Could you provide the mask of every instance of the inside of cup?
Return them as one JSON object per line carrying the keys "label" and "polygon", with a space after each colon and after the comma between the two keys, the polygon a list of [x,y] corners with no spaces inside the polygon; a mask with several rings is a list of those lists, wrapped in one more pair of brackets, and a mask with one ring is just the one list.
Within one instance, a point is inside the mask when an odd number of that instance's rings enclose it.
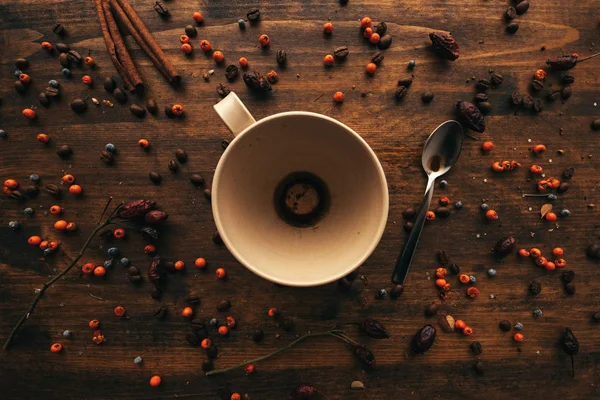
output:
{"label": "inside of cup", "polygon": [[[387,219],[388,205],[387,185],[381,168],[374,154],[362,139],[343,125],[329,118],[310,113],[285,113],[260,121],[231,143],[219,164],[213,188],[213,207],[218,228],[224,241],[235,257],[258,275],[278,283],[297,286],[309,286],[329,282],[344,276],[362,263],[371,253],[381,237]],[[300,171],[317,175],[327,186],[330,203],[326,213],[315,225],[304,227],[293,226],[283,220],[277,211],[274,202],[274,193],[284,177]]]}

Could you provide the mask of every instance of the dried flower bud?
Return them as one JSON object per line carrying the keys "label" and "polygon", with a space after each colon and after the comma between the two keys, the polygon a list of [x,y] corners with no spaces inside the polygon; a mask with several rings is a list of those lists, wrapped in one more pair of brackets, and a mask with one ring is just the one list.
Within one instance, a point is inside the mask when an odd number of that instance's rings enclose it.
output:
{"label": "dried flower bud", "polygon": [[355,355],[361,362],[365,368],[372,369],[376,367],[376,363],[375,358],[373,354],[369,349],[362,345],[360,345],[355,347],[354,351]]}
{"label": "dried flower bud", "polygon": [[460,53],[459,50],[459,45],[451,35],[443,32],[433,32],[429,34],[430,39],[432,42],[433,49],[437,56],[443,59],[453,61],[459,58]]}
{"label": "dried flower bud", "polygon": [[425,325],[424,327],[417,331],[412,341],[411,346],[413,352],[418,354],[426,352],[433,344],[435,340],[436,334],[436,329],[431,325]]}
{"label": "dried flower bud", "polygon": [[293,391],[290,395],[291,400],[310,400],[316,391],[316,388],[307,384],[299,384]]}
{"label": "dried flower bud", "polygon": [[552,70],[559,71],[563,71],[571,69],[576,66],[579,57],[572,55],[565,55],[549,59],[545,62],[550,66]]}
{"label": "dried flower bud", "polygon": [[152,225],[161,223],[167,220],[168,218],[168,213],[167,213],[163,211],[155,210],[154,210],[147,212],[144,218],[147,223]]}
{"label": "dried flower bud", "polygon": [[149,227],[143,227],[140,231],[142,237],[147,240],[158,240],[158,232],[156,229]]}
{"label": "dried flower bud", "polygon": [[151,200],[132,200],[127,202],[123,205],[119,211],[118,216],[124,219],[130,219],[143,216],[150,210],[155,206],[155,202]]}
{"label": "dried flower bud", "polygon": [[366,319],[362,321],[360,325],[363,331],[370,337],[377,339],[385,339],[391,336],[387,330],[381,323],[374,319],[370,318],[366,318]]}
{"label": "dried flower bud", "polygon": [[159,267],[160,267],[161,259],[160,257],[154,257],[149,267],[148,272],[148,277],[150,282],[157,286],[161,283],[162,277],[162,273]]}

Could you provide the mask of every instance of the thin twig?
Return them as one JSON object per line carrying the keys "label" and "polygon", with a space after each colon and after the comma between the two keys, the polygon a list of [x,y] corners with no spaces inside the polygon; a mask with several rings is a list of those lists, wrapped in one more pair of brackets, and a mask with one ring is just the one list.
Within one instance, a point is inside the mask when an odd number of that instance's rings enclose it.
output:
{"label": "thin twig", "polygon": [[599,55],[600,55],[600,51],[599,53],[594,54],[590,56],[580,59],[576,62],[579,62],[577,63],[582,62],[595,57]]}
{"label": "thin twig", "polygon": [[90,294],[90,298],[91,297],[98,300],[104,301],[106,300],[98,296],[96,296],[92,294]]}
{"label": "thin twig", "polygon": [[464,131],[464,134],[469,137],[475,140],[479,140],[481,139],[471,134],[467,131]]}
{"label": "thin twig", "polygon": [[114,197],[110,196],[108,201],[105,206],[99,219],[98,220],[97,224],[100,224],[102,219],[106,212],[109,206],[113,199],[113,198]]}
{"label": "thin twig", "polygon": [[124,203],[120,203],[113,211],[102,224],[97,226],[92,232],[76,256],[67,268],[44,284],[42,288],[36,294],[33,301],[24,315],[19,320],[10,333],[3,347],[3,351],[6,351],[21,327],[34,311],[39,301],[47,289],[70,271],[84,254],[89,245],[92,240],[100,230],[111,223],[111,218],[121,207]]}

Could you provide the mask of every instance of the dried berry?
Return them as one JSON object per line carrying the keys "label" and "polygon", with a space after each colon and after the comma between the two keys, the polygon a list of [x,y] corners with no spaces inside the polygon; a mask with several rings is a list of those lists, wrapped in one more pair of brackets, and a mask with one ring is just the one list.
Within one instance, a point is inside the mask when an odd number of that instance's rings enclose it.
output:
{"label": "dried berry", "polygon": [[572,375],[574,378],[574,356],[578,353],[579,349],[579,342],[573,333],[570,328],[566,327],[564,331],[561,341],[561,347],[567,354],[571,356],[572,366]]}
{"label": "dried berry", "polygon": [[411,346],[413,352],[418,354],[426,352],[434,343],[436,335],[436,329],[431,325],[425,325],[424,327],[418,330],[414,336],[412,341]]}
{"label": "dried berry", "polygon": [[374,356],[372,352],[364,346],[360,345],[355,347],[354,352],[355,355],[365,368],[372,369],[376,367],[376,361]]}
{"label": "dried berry", "polygon": [[457,118],[462,122],[469,128],[475,131],[480,133],[484,132],[486,127],[483,115],[477,107],[473,104],[469,102],[463,101],[458,101],[456,104],[456,110]]}
{"label": "dried berry", "polygon": [[309,400],[313,398],[313,396],[317,391],[315,387],[305,384],[300,384],[294,389],[290,395],[290,399],[293,400]]}
{"label": "dried berry", "polygon": [[536,281],[533,281],[529,286],[529,290],[531,294],[535,296],[541,293],[542,288],[540,283]]}
{"label": "dried berry", "polygon": [[370,337],[377,339],[382,339],[389,338],[391,335],[383,325],[378,321],[371,318],[367,318],[362,321],[360,325],[363,331]]}
{"label": "dried berry", "polygon": [[501,258],[506,256],[510,254],[514,250],[516,246],[516,240],[511,236],[507,236],[500,239],[496,244],[494,248],[494,251],[497,257]]}
{"label": "dried berry", "polygon": [[506,320],[504,320],[499,323],[499,328],[503,331],[507,332],[511,330],[512,329],[512,325],[510,321]]}
{"label": "dried berry", "polygon": [[571,69],[577,64],[578,57],[574,55],[564,55],[546,60],[546,64],[550,66],[552,70],[559,71],[563,71]]}
{"label": "dried berry", "polygon": [[256,91],[265,93],[272,90],[271,86],[265,77],[264,77],[259,73],[255,71],[250,71],[243,74],[243,80],[247,87]]}
{"label": "dried berry", "polygon": [[237,78],[239,74],[239,70],[237,66],[233,64],[229,65],[228,65],[225,72],[225,75],[228,81],[233,81]]}
{"label": "dried berry", "polygon": [[474,355],[480,355],[482,352],[482,347],[481,343],[476,341],[476,342],[471,343],[470,348]]}
{"label": "dried berry", "polygon": [[459,45],[451,35],[443,32],[433,32],[429,34],[430,39],[432,42],[433,49],[437,56],[443,59],[453,61],[459,58]]}
{"label": "dried berry", "polygon": [[155,202],[151,200],[132,200],[125,203],[120,209],[118,215],[121,218],[126,219],[130,219],[143,216],[155,206]]}
{"label": "dried berry", "polygon": [[144,218],[147,223],[153,225],[162,223],[168,219],[168,213],[167,213],[163,211],[156,210],[152,210],[152,211],[147,212]]}
{"label": "dried berry", "polygon": [[399,86],[396,90],[394,95],[396,100],[400,100],[404,98],[407,94],[408,92],[408,88],[404,86]]}
{"label": "dried berry", "polygon": [[161,283],[162,277],[162,271],[160,270],[161,258],[159,257],[154,257],[149,267],[148,272],[148,277],[150,282],[157,286]]}

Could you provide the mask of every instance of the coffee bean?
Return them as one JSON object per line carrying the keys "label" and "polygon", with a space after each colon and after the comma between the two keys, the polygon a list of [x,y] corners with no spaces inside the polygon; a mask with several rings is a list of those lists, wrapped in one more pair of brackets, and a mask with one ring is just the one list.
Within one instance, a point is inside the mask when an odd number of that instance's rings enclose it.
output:
{"label": "coffee bean", "polygon": [[486,93],[477,93],[474,98],[476,102],[487,101],[489,97],[488,96]]}
{"label": "coffee bean", "polygon": [[207,188],[203,192],[204,197],[208,200],[210,201],[211,199],[211,190]]}
{"label": "coffee bean", "polygon": [[553,90],[547,94],[547,100],[549,101],[553,101],[557,100],[560,96],[561,94],[560,90]]}
{"label": "coffee bean", "polygon": [[540,283],[536,281],[533,281],[529,286],[529,290],[532,295],[536,296],[541,293],[542,289],[542,287]]}
{"label": "coffee bean", "polygon": [[435,211],[436,216],[440,217],[441,218],[447,218],[449,215],[450,217],[450,209],[446,207],[438,207]]}
{"label": "coffee bean", "polygon": [[448,268],[453,274],[458,275],[460,272],[460,268],[457,264],[453,263],[452,263],[448,265]]}
{"label": "coffee bean", "polygon": [[176,158],[181,164],[185,164],[187,162],[188,156],[186,151],[182,149],[177,149],[174,153],[174,154]]}
{"label": "coffee bean", "polygon": [[87,109],[87,104],[83,99],[77,98],[73,100],[72,100],[70,104],[72,110],[79,114],[84,113]]}
{"label": "coffee bean", "polygon": [[535,99],[533,106],[534,111],[539,113],[540,112],[543,110],[543,104],[541,100],[539,99]]}
{"label": "coffee bean", "polygon": [[20,202],[25,200],[25,197],[20,191],[16,190],[12,190],[10,194],[10,197]]}
{"label": "coffee bean", "polygon": [[128,278],[131,283],[138,283],[142,281],[142,277],[139,275],[129,275],[129,277]]}
{"label": "coffee bean", "polygon": [[103,162],[107,164],[111,164],[114,162],[114,158],[113,154],[105,150],[101,152],[100,158]]}
{"label": "coffee bean", "polygon": [[517,32],[519,28],[519,24],[515,22],[510,22],[512,23],[507,24],[506,29],[507,32],[511,34],[513,34]]}
{"label": "coffee bean", "polygon": [[387,31],[387,24],[384,22],[380,22],[374,27],[373,31],[378,34],[380,35],[380,37],[385,35]]}
{"label": "coffee bean", "polygon": [[219,301],[217,305],[217,310],[220,311],[225,311],[229,310],[231,306],[231,302],[228,300],[224,299],[224,300]]}
{"label": "coffee bean", "polygon": [[60,188],[56,185],[52,184],[47,184],[49,185],[46,185],[44,190],[49,194],[54,196],[55,197],[60,197],[61,193],[61,192]]}
{"label": "coffee bean", "polygon": [[217,245],[222,245],[224,244],[222,239],[218,231],[215,231],[212,236],[212,241]]}
{"label": "coffee bean", "polygon": [[509,6],[505,13],[505,17],[507,20],[511,20],[515,18],[516,18],[517,14],[515,7]]}
{"label": "coffee bean", "polygon": [[411,86],[413,79],[411,78],[405,78],[398,80],[397,84],[400,86],[402,86],[407,87],[407,88]]}
{"label": "coffee bean", "polygon": [[564,75],[561,79],[562,83],[565,85],[571,84],[575,82],[575,80],[574,76],[570,75]]}
{"label": "coffee bean", "polygon": [[186,339],[188,342],[189,343],[194,346],[198,345],[200,343],[200,339],[193,333],[189,333],[186,335]]}
{"label": "coffee bean", "polygon": [[257,329],[253,332],[252,337],[253,341],[257,343],[262,341],[264,337],[264,333],[262,329]]}
{"label": "coffee bean", "polygon": [[34,198],[38,196],[40,191],[38,187],[33,185],[31,185],[26,187],[25,186],[24,192],[25,196],[26,196],[29,198]]}
{"label": "coffee bean", "polygon": [[167,308],[163,306],[160,306],[154,313],[154,317],[158,319],[162,319],[166,316],[167,312]]}
{"label": "coffee bean", "polygon": [[423,92],[421,98],[422,102],[427,104],[431,102],[432,101],[434,97],[434,93],[430,91],[425,91],[427,92]]}
{"label": "coffee bean", "polygon": [[129,276],[130,275],[140,275],[140,271],[138,267],[134,266],[130,266],[128,269]]}
{"label": "coffee bean", "polygon": [[150,294],[153,299],[157,300],[161,298],[162,296],[162,290],[158,287],[154,286],[151,290]]}
{"label": "coffee bean", "polygon": [[481,343],[476,341],[476,342],[471,343],[470,348],[474,355],[478,355],[482,354],[482,347]]}
{"label": "coffee bean", "polygon": [[247,19],[251,22],[255,22],[259,20],[260,18],[260,13],[259,9],[255,8],[250,10],[249,10],[246,15]]}
{"label": "coffee bean", "polygon": [[19,58],[15,60],[15,67],[20,70],[24,70],[28,68],[29,64],[28,60],[24,58]]}
{"label": "coffee bean", "polygon": [[595,119],[597,120],[592,121],[591,125],[591,129],[595,130],[596,131],[600,130],[600,119]]}
{"label": "coffee bean", "polygon": [[115,80],[111,77],[106,77],[103,84],[104,88],[107,92],[112,93],[114,92],[116,88],[116,84]]}
{"label": "coffee bean", "polygon": [[67,44],[63,43],[56,43],[54,46],[59,53],[68,53],[70,50],[70,48]]}
{"label": "coffee bean", "polygon": [[195,37],[197,34],[197,28],[192,25],[187,25],[184,30],[185,30],[185,34],[190,37]]}
{"label": "coffee bean", "polygon": [[170,160],[168,163],[168,169],[173,172],[177,172],[179,168],[179,167],[176,161],[174,160]]}
{"label": "coffee bean", "polygon": [[59,96],[60,95],[60,91],[58,88],[50,86],[49,86],[45,88],[44,93],[48,98],[55,98]]}
{"label": "coffee bean", "polygon": [[489,80],[485,79],[481,79],[477,82],[476,87],[477,89],[481,91],[487,91],[490,87],[491,89],[491,83]]}
{"label": "coffee bean", "polygon": [[425,309],[425,315],[430,317],[436,315],[439,309],[439,305],[435,303],[430,303]]}
{"label": "coffee bean", "polygon": [[497,73],[492,73],[491,77],[490,78],[492,85],[497,86],[502,84],[504,79],[502,74]]}
{"label": "coffee bean", "polygon": [[384,59],[384,55],[382,52],[378,52],[371,58],[371,62],[377,65],[380,65]]}
{"label": "coffee bean", "polygon": [[491,112],[492,108],[491,104],[488,102],[479,102],[477,105],[478,109],[484,114],[488,114]]}
{"label": "coffee bean", "polygon": [[564,288],[567,294],[570,295],[574,295],[576,292],[576,288],[574,282],[564,283]]}
{"label": "coffee bean", "polygon": [[226,97],[230,92],[231,91],[228,86],[221,84],[223,83],[219,83],[216,87],[216,91],[218,95],[222,98]]}
{"label": "coffee bean", "polygon": [[561,194],[567,192],[570,186],[569,187],[569,183],[565,182],[562,182],[557,189],[557,193]]}
{"label": "coffee bean", "polygon": [[146,109],[141,106],[137,104],[131,104],[130,107],[130,112],[136,116],[140,118],[144,117],[146,114]]}
{"label": "coffee bean", "polygon": [[70,62],[68,58],[66,53],[60,53],[58,58],[59,62],[62,67],[67,68],[70,66]]}
{"label": "coffee bean", "polygon": [[537,80],[533,80],[532,83],[532,89],[536,91],[541,91],[544,87],[543,83],[541,81]]}
{"label": "coffee bean", "polygon": [[381,36],[380,40],[377,45],[378,48],[381,49],[386,49],[390,47],[392,43],[392,37],[390,34],[386,34],[382,36]]}
{"label": "coffee bean", "polygon": [[285,66],[287,62],[287,54],[285,50],[278,50],[276,54],[276,61],[279,66]]}
{"label": "coffee bean", "polygon": [[113,92],[113,95],[117,101],[121,104],[127,103],[128,97],[125,91],[119,88],[115,88]]}
{"label": "coffee bean", "polygon": [[512,329],[512,325],[510,321],[506,320],[504,320],[499,323],[499,328],[503,331],[507,332],[511,330]]}
{"label": "coffee bean", "polygon": [[38,96],[38,100],[40,104],[44,107],[48,107],[50,103],[50,101],[45,92],[41,92]]}
{"label": "coffee bean", "polygon": [[565,100],[571,97],[572,93],[572,88],[569,86],[565,87],[561,90],[561,98]]}
{"label": "coffee bean", "polygon": [[15,90],[19,93],[24,93],[27,89],[27,85],[23,84],[20,80],[16,80],[14,84],[14,86]]}
{"label": "coffee bean", "polygon": [[162,1],[158,0],[156,0],[154,7],[153,7],[156,12],[162,17],[164,17],[168,16],[169,12],[168,8],[166,6]]}
{"label": "coffee bean", "polygon": [[515,7],[517,14],[521,15],[527,12],[530,6],[529,1],[525,0],[520,2],[515,6]]}
{"label": "coffee bean", "polygon": [[169,118],[174,118],[175,116],[175,115],[172,110],[173,104],[167,104],[164,109],[165,115]]}
{"label": "coffee bean", "polygon": [[82,56],[76,51],[75,50],[71,50],[67,52],[67,57],[69,61],[75,64],[80,64],[82,60]]}
{"label": "coffee bean", "polygon": [[158,106],[154,99],[148,99],[146,102],[146,108],[148,112],[154,115],[155,114],[158,112]]}
{"label": "coffee bean", "polygon": [[475,371],[478,375],[483,375],[484,373],[484,366],[482,362],[480,361],[478,361],[474,363],[473,367]]}
{"label": "coffee bean", "polygon": [[197,174],[194,174],[190,176],[190,182],[195,185],[198,186],[204,185],[205,181],[203,177],[201,175]]}
{"label": "coffee bean", "polygon": [[152,171],[152,172],[149,173],[149,178],[152,182],[156,184],[160,184],[162,180],[162,176],[157,172]]}
{"label": "coffee bean", "polygon": [[338,59],[345,59],[349,54],[349,50],[347,46],[338,46],[334,51],[334,56]]}
{"label": "coffee bean", "polygon": [[65,159],[69,158],[72,154],[72,150],[69,145],[65,145],[67,144],[59,146],[56,152],[59,157],[63,159]]}
{"label": "coffee bean", "polygon": [[65,29],[61,24],[57,23],[53,28],[53,32],[58,36],[63,36],[66,34],[66,30]]}
{"label": "coffee bean", "polygon": [[409,221],[406,221],[403,226],[404,230],[408,233],[411,232],[414,226],[414,223]]}
{"label": "coffee bean", "polygon": [[408,88],[404,86],[399,86],[396,90],[394,95],[396,100],[400,100],[404,98],[407,94],[408,92]]}
{"label": "coffee bean", "polygon": [[203,329],[205,328],[205,324],[204,323],[201,319],[195,318],[190,323],[190,324],[193,329]]}
{"label": "coffee bean", "polygon": [[206,350],[207,355],[210,359],[214,359],[217,358],[218,354],[218,350],[216,346],[215,345],[211,345],[207,351]]}
{"label": "coffee bean", "polygon": [[402,213],[403,218],[406,220],[413,220],[416,215],[416,210],[412,208],[406,208]]}

